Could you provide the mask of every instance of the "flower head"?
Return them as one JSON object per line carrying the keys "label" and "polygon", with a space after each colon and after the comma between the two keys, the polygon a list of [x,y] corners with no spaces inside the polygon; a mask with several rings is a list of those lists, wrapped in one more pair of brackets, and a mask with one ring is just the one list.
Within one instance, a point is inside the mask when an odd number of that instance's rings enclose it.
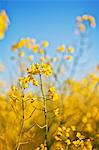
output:
{"label": "flower head", "polygon": [[51,76],[52,74],[52,70],[51,66],[47,63],[42,63],[42,71],[45,76]]}

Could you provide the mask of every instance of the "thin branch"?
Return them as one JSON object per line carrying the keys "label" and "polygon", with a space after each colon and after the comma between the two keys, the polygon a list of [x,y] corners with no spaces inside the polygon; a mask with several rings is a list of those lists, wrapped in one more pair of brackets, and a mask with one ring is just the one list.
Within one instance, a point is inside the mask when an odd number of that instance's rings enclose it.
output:
{"label": "thin branch", "polygon": [[23,120],[25,121],[31,118],[36,109],[35,107],[34,109],[29,116],[30,117],[28,117],[25,119]]}

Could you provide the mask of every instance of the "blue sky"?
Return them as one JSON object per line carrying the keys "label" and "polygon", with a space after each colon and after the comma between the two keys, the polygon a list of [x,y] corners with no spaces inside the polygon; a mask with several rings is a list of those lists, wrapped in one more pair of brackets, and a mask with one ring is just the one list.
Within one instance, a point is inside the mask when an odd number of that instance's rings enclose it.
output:
{"label": "blue sky", "polygon": [[5,39],[1,41],[0,42],[0,62],[3,61],[9,65],[9,58],[12,54],[11,49],[11,45],[19,40],[20,38],[25,37],[33,37],[37,39],[37,42],[41,42],[39,41],[47,39],[50,43],[49,53],[53,54],[55,49],[59,44],[63,43],[67,44],[71,44],[75,41],[75,37],[73,33],[73,30],[75,26],[75,20],[76,16],[81,15],[85,13],[87,13],[95,16],[97,24],[97,28],[92,31],[92,37],[93,41],[92,46],[92,50],[90,53],[90,63],[93,64],[99,63],[99,51],[98,47],[99,23],[99,1],[97,0],[63,0],[45,0],[47,1],[39,0],[36,1],[32,0],[5,0],[0,0],[0,10],[5,9],[7,12],[9,16],[10,20],[10,24],[9,29],[6,33]]}

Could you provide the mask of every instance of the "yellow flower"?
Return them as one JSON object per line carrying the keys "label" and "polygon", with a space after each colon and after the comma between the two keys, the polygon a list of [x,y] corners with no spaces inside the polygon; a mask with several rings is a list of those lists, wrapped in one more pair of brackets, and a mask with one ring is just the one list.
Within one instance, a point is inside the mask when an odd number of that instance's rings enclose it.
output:
{"label": "yellow flower", "polygon": [[96,22],[92,22],[91,25],[91,27],[95,28],[96,26]]}
{"label": "yellow flower", "polygon": [[24,57],[25,54],[24,51],[20,51],[19,53],[19,57]]}
{"label": "yellow flower", "polygon": [[62,128],[60,127],[58,127],[58,131],[62,132]]}
{"label": "yellow flower", "polygon": [[80,140],[85,138],[84,137],[84,136],[80,134],[82,133],[78,132],[77,133],[76,135]]}
{"label": "yellow flower", "polygon": [[57,49],[58,51],[63,52],[65,51],[65,45],[64,44],[60,45]]}
{"label": "yellow flower", "polygon": [[70,136],[68,132],[64,134],[67,136],[65,137],[69,137]]}
{"label": "yellow flower", "polygon": [[58,108],[54,110],[55,116],[58,116],[59,114],[59,110],[60,112],[59,108]]}
{"label": "yellow flower", "polygon": [[80,144],[80,140],[76,140],[78,141],[73,141],[73,143],[75,146],[79,146]]}
{"label": "yellow flower", "polygon": [[27,77],[23,77],[19,78],[19,81],[24,89],[26,89],[28,86],[28,84],[30,80],[28,76]]}
{"label": "yellow flower", "polygon": [[16,52],[18,48],[18,44],[14,44],[13,46],[12,44],[12,51],[15,52]]}
{"label": "yellow flower", "polygon": [[9,23],[9,19],[5,11],[6,10],[2,10],[0,13],[0,39],[3,39],[4,37],[4,35],[8,27]]}
{"label": "yellow flower", "polygon": [[56,135],[55,138],[56,141],[61,141],[61,138]]}
{"label": "yellow flower", "polygon": [[71,143],[70,139],[68,139],[65,141],[67,145],[70,145]]}
{"label": "yellow flower", "polygon": [[47,64],[43,63],[42,64],[42,71],[45,76],[51,76],[52,74],[52,69],[50,65],[46,63]]}
{"label": "yellow flower", "polygon": [[71,130],[69,126],[66,130],[66,132],[71,132],[69,131]]}
{"label": "yellow flower", "polygon": [[50,93],[54,94],[56,92],[55,87],[51,87],[49,90]]}
{"label": "yellow flower", "polygon": [[41,43],[44,48],[47,48],[49,46],[49,42],[47,41],[42,41],[42,43]]}
{"label": "yellow flower", "polygon": [[36,40],[33,38],[30,39],[31,44],[35,44]]}
{"label": "yellow flower", "polygon": [[72,53],[74,52],[74,48],[72,47],[68,47],[67,50],[67,52]]}
{"label": "yellow flower", "polygon": [[34,78],[31,80],[33,85],[38,86],[39,85],[37,80],[35,80]]}
{"label": "yellow flower", "polygon": [[16,87],[15,86],[11,86],[12,91],[15,92],[16,91]]}
{"label": "yellow flower", "polygon": [[35,149],[38,150],[48,150],[46,149],[45,149],[44,144],[41,144],[40,146]]}
{"label": "yellow flower", "polygon": [[52,100],[55,101],[59,100],[59,96],[56,92],[55,94],[54,92]]}
{"label": "yellow flower", "polygon": [[82,20],[88,20],[88,15],[83,15],[82,18]]}
{"label": "yellow flower", "polygon": [[90,23],[95,22],[95,18],[94,17],[89,15],[88,18],[88,19]]}
{"label": "yellow flower", "polygon": [[87,122],[87,117],[85,115],[82,119],[82,122],[85,123]]}
{"label": "yellow flower", "polygon": [[40,64],[36,63],[37,64],[32,64],[27,70],[29,75],[30,74],[35,75],[40,74],[41,70],[40,72]]}
{"label": "yellow flower", "polygon": [[81,32],[85,32],[86,27],[85,26],[84,24],[80,23],[79,26],[79,28]]}
{"label": "yellow flower", "polygon": [[39,51],[40,54],[44,55],[44,51],[45,50],[41,49]]}
{"label": "yellow flower", "polygon": [[39,51],[40,46],[38,45],[34,45],[32,49],[33,52],[36,53]]}
{"label": "yellow flower", "polygon": [[32,46],[30,42],[26,44],[26,48],[31,49],[32,49]]}
{"label": "yellow flower", "polygon": [[[12,50],[15,51],[18,49],[25,48],[32,49],[32,48],[34,45],[34,39],[28,38],[22,38],[24,39],[20,39],[17,43],[12,46]],[[35,48],[34,47],[34,49],[35,49]]]}
{"label": "yellow flower", "polygon": [[75,131],[76,129],[76,127],[75,126],[71,126],[72,131]]}
{"label": "yellow flower", "polygon": [[30,55],[28,58],[29,61],[32,61],[33,59],[33,55]]}
{"label": "yellow flower", "polygon": [[91,124],[89,123],[86,124],[86,129],[88,132],[92,132],[93,129]]}
{"label": "yellow flower", "polygon": [[17,44],[19,49],[20,48],[21,48],[25,46],[26,42],[26,40],[25,39],[21,39]]}

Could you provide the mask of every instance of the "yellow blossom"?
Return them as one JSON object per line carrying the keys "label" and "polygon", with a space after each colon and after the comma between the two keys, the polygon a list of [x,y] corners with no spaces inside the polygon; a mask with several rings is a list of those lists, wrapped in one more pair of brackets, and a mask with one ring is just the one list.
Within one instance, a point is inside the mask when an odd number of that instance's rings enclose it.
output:
{"label": "yellow blossom", "polygon": [[25,90],[28,86],[29,80],[30,82],[29,77],[22,77],[18,79],[20,80],[19,81],[22,85]]}
{"label": "yellow blossom", "polygon": [[40,64],[36,63],[36,64],[29,65],[31,66],[27,69],[29,75],[30,74],[35,75],[40,74],[41,70],[40,72]]}
{"label": "yellow blossom", "polygon": [[5,10],[2,10],[0,13],[0,39],[3,39],[6,31],[8,27],[9,23],[9,19]]}
{"label": "yellow blossom", "polygon": [[55,109],[54,114],[55,112],[55,116],[58,116],[59,114],[59,108]]}
{"label": "yellow blossom", "polygon": [[85,115],[82,119],[82,122],[85,123],[87,122],[87,117]]}
{"label": "yellow blossom", "polygon": [[42,41],[42,43],[41,43],[43,47],[47,48],[49,46],[49,42],[47,41]]}
{"label": "yellow blossom", "polygon": [[38,86],[39,85],[38,81],[33,78],[31,81],[32,81],[33,85]]}
{"label": "yellow blossom", "polygon": [[75,131],[76,129],[76,127],[75,126],[71,126],[72,131]]}
{"label": "yellow blossom", "polygon": [[33,60],[33,55],[29,55],[31,56],[28,56],[28,60],[31,61]]}
{"label": "yellow blossom", "polygon": [[82,133],[78,132],[77,133],[76,135],[80,140],[85,138],[84,137],[84,136],[80,134]]}
{"label": "yellow blossom", "polygon": [[83,15],[82,18],[82,20],[88,20],[88,15]]}
{"label": "yellow blossom", "polygon": [[79,26],[79,28],[81,32],[85,32],[86,27],[85,26],[84,24],[80,23]]}
{"label": "yellow blossom", "polygon": [[50,87],[49,92],[53,94],[56,92],[55,87]]}
{"label": "yellow blossom", "polygon": [[24,51],[20,51],[19,53],[19,57],[24,57],[25,54]]}
{"label": "yellow blossom", "polygon": [[70,145],[71,143],[70,139],[68,139],[65,141],[67,145]]}
{"label": "yellow blossom", "polygon": [[63,44],[61,45],[56,49],[60,52],[64,52],[65,50],[65,45]]}
{"label": "yellow blossom", "polygon": [[42,63],[42,71],[45,76],[51,76],[52,74],[52,69],[50,65],[46,63]]}
{"label": "yellow blossom", "polygon": [[44,49],[40,49],[39,52],[40,54],[44,55]]}
{"label": "yellow blossom", "polygon": [[67,52],[72,53],[74,52],[74,48],[72,47],[68,47],[67,50]]}
{"label": "yellow blossom", "polygon": [[39,51],[40,46],[38,45],[34,45],[32,49],[33,52],[36,53]]}

